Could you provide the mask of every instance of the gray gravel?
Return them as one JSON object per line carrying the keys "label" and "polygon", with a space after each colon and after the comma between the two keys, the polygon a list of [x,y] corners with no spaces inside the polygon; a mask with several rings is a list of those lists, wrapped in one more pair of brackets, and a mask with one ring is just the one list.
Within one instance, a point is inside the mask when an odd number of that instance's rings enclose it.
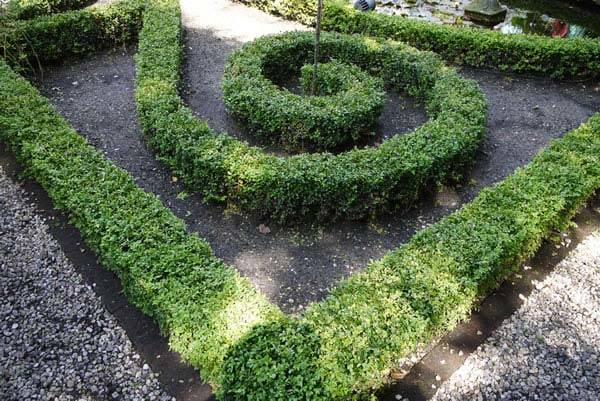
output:
{"label": "gray gravel", "polygon": [[595,232],[577,247],[570,256],[558,265],[555,271],[543,281],[536,284],[536,288],[518,311],[509,319],[474,353],[468,357],[464,364],[447,382],[442,385],[433,400],[438,401],[463,400],[551,400],[596,401],[600,399],[600,232]]}
{"label": "gray gravel", "polygon": [[49,233],[47,225],[28,203],[22,190],[7,178],[0,168],[0,401],[43,400],[149,400],[174,400],[162,390],[156,376],[135,351],[124,331],[103,307],[91,288],[85,284]]}

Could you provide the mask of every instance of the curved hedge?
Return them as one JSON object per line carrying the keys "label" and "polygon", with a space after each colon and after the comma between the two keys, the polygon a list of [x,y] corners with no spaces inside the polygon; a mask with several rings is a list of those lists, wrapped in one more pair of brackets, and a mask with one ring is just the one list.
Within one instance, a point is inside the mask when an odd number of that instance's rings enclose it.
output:
{"label": "curved hedge", "polygon": [[299,51],[297,42],[286,41],[273,47],[249,46],[231,57],[225,69],[222,86],[225,104],[231,113],[241,119],[247,130],[271,142],[275,142],[292,151],[314,150],[321,151],[335,149],[355,142],[360,138],[373,132],[385,103],[384,83],[380,78],[371,76],[354,65],[342,63],[336,57],[329,62],[317,64],[316,96],[311,95],[314,66],[309,64],[300,67],[300,79],[303,95],[295,94],[275,84],[271,78],[265,75],[266,70],[275,77],[298,75],[298,65],[290,66],[290,54],[296,63],[309,62],[310,54],[303,49]]}
{"label": "curved hedge", "polygon": [[[72,129],[37,91],[0,60],[0,139],[8,143],[28,172],[46,189],[56,206],[66,211],[103,264],[117,272],[131,301],[159,322],[173,349],[201,371],[203,378],[214,384],[221,399],[266,401],[279,400],[333,400],[366,399],[388,379],[389,372],[400,358],[439,334],[453,327],[479,300],[536,250],[541,240],[564,225],[582,203],[600,186],[600,114],[553,143],[529,164],[495,186],[482,191],[473,202],[414,236],[412,240],[342,283],[325,301],[314,304],[299,318],[286,317],[232,269],[213,256],[208,244],[194,235],[187,235],[184,224],[154,197],[140,189],[126,172],[114,166]],[[179,12],[176,0],[151,0],[145,15],[160,14],[175,21]],[[150,18],[144,21],[151,28],[156,21]]]}
{"label": "curved hedge", "polygon": [[[255,326],[229,353],[223,364],[219,394],[223,400],[364,400],[389,380],[390,371],[405,356],[453,327],[467,316],[480,300],[520,266],[554,230],[564,228],[579,206],[600,187],[600,112],[587,122],[561,139],[555,141],[529,164],[495,186],[483,190],[476,199],[458,211],[416,234],[411,240],[338,285],[324,301],[311,305],[300,319],[286,323],[268,322]],[[290,368],[295,355],[298,366],[306,367],[300,372]]]}
{"label": "curved hedge", "polygon": [[[338,57],[384,79],[393,88],[424,99],[430,116],[428,122],[410,134],[393,136],[377,148],[356,149],[337,155],[327,154],[304,154],[286,158],[269,155],[225,134],[217,135],[184,104],[178,94],[181,53],[180,37],[181,33],[179,7],[173,4],[171,13],[152,8],[146,12],[136,57],[136,97],[139,119],[153,149],[190,187],[200,190],[207,199],[224,200],[242,210],[266,215],[281,221],[306,218],[329,219],[343,218],[358,219],[374,213],[381,213],[405,207],[415,201],[422,192],[436,183],[456,177],[472,163],[475,150],[484,136],[487,107],[484,96],[475,82],[461,78],[454,70],[446,67],[434,54],[421,52],[399,43],[328,33],[322,34],[321,51],[324,60]],[[293,32],[260,38],[245,46],[234,56],[234,61],[227,74],[251,74],[255,76],[260,73],[255,62],[243,63],[245,55],[257,49],[266,54],[282,52],[289,62],[284,65],[267,64],[269,68],[286,67],[283,71],[298,70],[313,46],[313,34],[304,32]],[[272,76],[282,72],[275,69],[266,73]],[[241,89],[237,96],[245,96]],[[235,92],[236,86],[226,92]]]}
{"label": "curved hedge", "polygon": [[[433,51],[452,63],[524,73],[547,75],[558,78],[600,77],[600,39],[577,38],[565,39],[558,39],[533,35],[506,35],[496,31],[463,27],[446,26],[412,19],[386,15],[374,12],[357,12],[346,0],[324,0],[324,5],[322,26],[326,30],[348,33],[357,33],[401,41],[423,50]],[[316,9],[315,0],[237,0],[246,4],[308,24],[313,24]]]}
{"label": "curved hedge", "polygon": [[106,6],[70,11],[58,14],[38,17],[30,20],[15,20],[8,17],[0,27],[0,55],[14,68],[18,70],[37,70],[42,61],[46,63],[63,61],[66,57],[75,57],[85,55],[97,50],[130,42],[137,38],[137,33],[141,28],[143,11],[146,4],[145,0],[128,0],[114,3]]}

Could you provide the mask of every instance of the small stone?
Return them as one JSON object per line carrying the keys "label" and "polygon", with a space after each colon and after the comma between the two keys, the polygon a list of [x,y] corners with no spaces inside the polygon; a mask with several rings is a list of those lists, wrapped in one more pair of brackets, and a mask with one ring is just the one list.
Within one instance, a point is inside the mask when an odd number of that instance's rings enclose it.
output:
{"label": "small stone", "polygon": [[269,227],[264,224],[260,224],[258,227],[258,230],[260,233],[265,235],[271,233],[271,231]]}

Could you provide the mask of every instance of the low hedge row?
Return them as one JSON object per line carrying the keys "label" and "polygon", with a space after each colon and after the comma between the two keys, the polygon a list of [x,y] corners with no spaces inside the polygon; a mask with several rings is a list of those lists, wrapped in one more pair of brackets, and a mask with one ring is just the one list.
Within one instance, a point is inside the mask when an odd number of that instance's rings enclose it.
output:
{"label": "low hedge row", "polygon": [[192,364],[199,367],[204,379],[216,384],[222,360],[228,348],[259,322],[279,318],[282,314],[232,268],[214,256],[209,245],[196,235],[189,235],[183,222],[172,214],[156,197],[141,190],[129,174],[110,163],[67,124],[44,97],[25,80],[15,73],[0,58],[0,139],[8,143],[26,170],[47,191],[56,207],[65,211],[104,265],[117,273],[131,302],[159,322],[162,329],[170,335],[170,345]]}
{"label": "low hedge row", "polygon": [[[407,243],[341,284],[324,302],[312,305],[302,318],[287,318],[262,298],[246,281],[213,256],[208,245],[196,236],[186,234],[184,225],[153,196],[136,187],[130,176],[107,161],[61,119],[45,98],[0,60],[0,139],[9,143],[28,172],[45,187],[57,206],[65,210],[104,263],[119,273],[129,298],[145,312],[156,318],[170,335],[172,347],[202,371],[203,377],[216,385],[220,398],[230,400],[341,400],[365,398],[384,381],[397,360],[432,337],[454,326],[484,295],[536,249],[542,239],[565,224],[581,203],[600,186],[600,114],[554,143],[526,167],[494,187],[483,191],[472,203],[420,233]],[[152,0],[158,2],[148,13],[170,11],[165,16],[178,17],[178,8],[169,0]],[[144,29],[152,27],[159,19],[148,19]],[[179,107],[177,97],[164,107]],[[178,36],[178,28],[169,32]],[[166,91],[177,89],[163,86]]]}
{"label": "low hedge row", "polygon": [[[311,305],[300,320],[277,321],[257,326],[232,348],[224,362],[219,395],[226,400],[342,400],[365,399],[389,379],[390,369],[396,366],[399,359],[454,326],[468,314],[486,294],[520,266],[556,228],[564,228],[579,206],[600,187],[600,112],[579,128],[553,143],[530,163],[496,186],[483,190],[475,200],[458,211],[415,235],[410,241],[369,266],[364,272],[355,274],[338,286],[325,301]],[[307,368],[300,371],[295,369],[296,364]]]}
{"label": "low hedge row", "polygon": [[[433,23],[372,12],[359,12],[354,10],[346,0],[324,0],[323,29],[347,33],[357,33],[401,41],[423,50],[433,51],[452,63],[524,73],[547,75],[558,78],[600,77],[600,40],[585,38],[558,39],[533,35],[505,35],[497,31],[460,27],[445,26]],[[315,0],[238,0],[246,4],[308,24],[312,24],[316,13]]]}
{"label": "low hedge row", "polygon": [[15,19],[28,19],[44,15],[46,15],[82,8],[91,4],[95,1],[93,0],[10,0],[6,7],[7,17]]}
{"label": "low hedge row", "polygon": [[[179,4],[174,0],[166,0],[146,11],[136,59],[136,99],[140,123],[156,153],[192,188],[200,190],[208,200],[225,200],[239,209],[268,216],[281,221],[313,218],[322,220],[342,218],[359,219],[376,212],[382,213],[408,206],[425,190],[437,183],[457,176],[472,163],[474,152],[484,135],[487,105],[484,96],[475,82],[463,79],[453,70],[446,68],[435,55],[418,51],[399,43],[366,39],[360,37],[326,33],[322,34],[321,49],[324,58],[334,58],[356,65],[376,76],[382,77],[391,87],[424,98],[431,120],[410,134],[394,136],[377,148],[356,149],[337,155],[327,154],[304,154],[286,158],[269,155],[226,134],[216,135],[204,121],[199,121],[183,103],[178,94],[181,53],[180,37],[181,33]],[[298,71],[313,47],[312,33],[292,32],[258,39],[235,54],[224,79],[225,92],[229,100],[252,107],[257,84],[255,78],[265,68],[266,76],[275,76],[289,70]],[[271,58],[285,59],[287,63],[260,63]]]}
{"label": "low hedge row", "polygon": [[[237,52],[229,59],[222,82],[224,101],[230,113],[240,118],[247,130],[268,141],[280,144],[289,151],[319,151],[334,150],[343,145],[353,144],[360,138],[373,133],[385,103],[384,83],[380,78],[371,76],[353,64],[346,64],[334,59],[329,62],[319,63],[316,86],[320,93],[312,97],[311,90],[314,65],[290,66],[290,55],[294,55],[294,61],[308,63],[308,51],[298,49],[297,44],[291,41],[277,47],[277,52],[272,47],[261,50],[260,41]],[[266,69],[275,77],[300,75],[300,82],[304,95],[295,94],[275,84],[271,78],[264,75]]]}
{"label": "low hedge row", "polygon": [[21,20],[7,19],[0,27],[0,53],[10,65],[20,71],[37,69],[41,66],[41,62],[48,63],[61,61],[69,57],[81,56],[100,49],[132,42],[141,28],[142,15],[145,5],[145,0],[127,0],[118,2],[102,7],[96,7],[70,11],[58,14],[39,17],[29,20]]}

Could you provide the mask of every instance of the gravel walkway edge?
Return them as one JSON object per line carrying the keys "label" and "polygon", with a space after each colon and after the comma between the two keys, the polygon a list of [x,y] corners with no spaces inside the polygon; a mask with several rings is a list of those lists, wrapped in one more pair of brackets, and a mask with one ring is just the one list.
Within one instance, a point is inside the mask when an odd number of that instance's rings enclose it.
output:
{"label": "gravel walkway edge", "polygon": [[25,193],[0,170],[0,272],[0,399],[8,401],[15,400],[158,400],[175,400],[164,392],[157,377],[134,349],[125,332],[106,310],[92,288],[85,284],[48,230],[48,226],[26,199]]}

